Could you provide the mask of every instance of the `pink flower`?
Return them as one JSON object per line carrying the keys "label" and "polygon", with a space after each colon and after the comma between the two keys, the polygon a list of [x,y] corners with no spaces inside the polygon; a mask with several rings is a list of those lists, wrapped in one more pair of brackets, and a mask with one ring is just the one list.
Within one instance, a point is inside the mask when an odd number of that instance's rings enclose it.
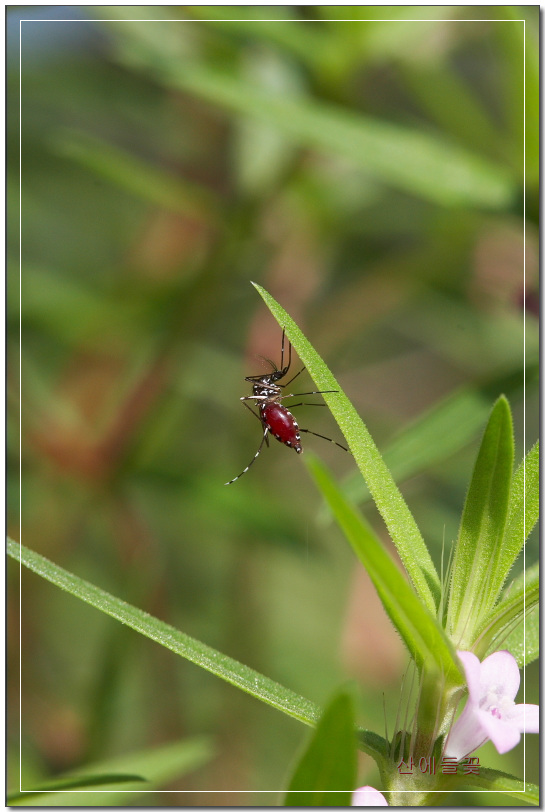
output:
{"label": "pink flower", "polygon": [[500,754],[507,752],[518,744],[522,732],[531,733],[539,733],[539,705],[523,704],[516,705],[514,701],[520,685],[520,674],[515,658],[507,651],[497,651],[480,662],[472,652],[456,652],[464,667],[469,694],[466,705],[461,715],[454,724],[447,739],[444,755],[460,760],[490,739]]}
{"label": "pink flower", "polygon": [[351,806],[388,806],[388,803],[382,793],[370,786],[364,786],[355,790],[352,796]]}

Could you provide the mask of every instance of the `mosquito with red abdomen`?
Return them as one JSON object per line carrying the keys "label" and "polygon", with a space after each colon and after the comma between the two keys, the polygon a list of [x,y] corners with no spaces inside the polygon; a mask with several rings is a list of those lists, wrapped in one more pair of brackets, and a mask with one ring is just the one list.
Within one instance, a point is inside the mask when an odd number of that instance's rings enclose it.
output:
{"label": "mosquito with red abdomen", "polygon": [[[261,452],[264,443],[269,444],[268,435],[272,434],[278,441],[292,448],[299,454],[303,452],[300,436],[300,432],[312,434],[333,443],[344,450],[349,451],[346,447],[330,438],[307,429],[301,429],[290,411],[280,401],[290,398],[338,392],[334,390],[316,391],[284,395],[283,390],[289,385],[304,371],[305,366],[289,381],[284,384],[277,383],[286,376],[291,366],[292,346],[288,339],[288,361],[284,367],[285,343],[285,329],[282,336],[280,369],[269,359],[264,359],[272,366],[272,372],[264,375],[247,376],[245,380],[253,383],[253,394],[240,398],[241,402],[261,423],[263,430],[263,437],[256,453],[246,468],[237,476],[225,484],[232,484],[248,471]],[[246,401],[255,401],[259,412],[255,412]],[[291,408],[302,405],[313,405],[322,406],[326,404],[307,403],[292,404]]]}

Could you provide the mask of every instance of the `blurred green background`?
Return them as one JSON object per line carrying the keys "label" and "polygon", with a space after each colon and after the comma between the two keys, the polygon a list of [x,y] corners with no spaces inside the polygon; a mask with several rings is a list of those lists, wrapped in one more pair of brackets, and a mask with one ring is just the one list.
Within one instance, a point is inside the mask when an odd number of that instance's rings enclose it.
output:
{"label": "blurred green background", "polygon": [[[26,7],[8,8],[8,341],[9,534],[52,560],[320,703],[346,679],[358,682],[361,725],[384,733],[382,695],[392,730],[406,659],[367,580],[324,511],[299,457],[273,441],[246,476],[227,489],[223,484],[245,468],[260,443],[260,428],[238,401],[249,389],[243,377],[264,370],[259,354],[279,361],[280,331],[249,282],[260,282],[291,312],[337,376],[389,461],[437,562],[453,542],[481,431],[496,396],[505,392],[514,410],[517,464],[538,434],[538,45],[538,6]],[[180,792],[112,796],[108,805],[275,805],[308,730],[27,573],[22,572],[22,738],[19,743],[19,617],[17,568],[9,567],[10,777],[17,788],[21,745],[23,788],[91,764],[150,749],[168,761],[168,746],[184,740],[196,749],[189,768],[166,767],[156,786]],[[304,443],[325,459],[383,533],[348,454],[308,434]],[[299,425],[341,440],[340,432],[326,409],[298,409]],[[523,776],[523,745],[501,759],[490,746],[480,751],[481,763]],[[526,779],[538,780],[537,737],[527,738]],[[527,668],[526,701],[537,702],[538,669]],[[361,783],[378,783],[371,761],[361,759]],[[22,427],[22,504],[19,530],[19,407]],[[482,794],[458,796],[455,803],[503,803]],[[535,533],[526,549],[527,564],[538,559]],[[19,300],[19,192],[21,196],[21,293]],[[67,795],[58,803],[86,805],[85,796]],[[308,375],[300,376],[295,392],[314,388]],[[22,181],[19,187],[19,89]]]}

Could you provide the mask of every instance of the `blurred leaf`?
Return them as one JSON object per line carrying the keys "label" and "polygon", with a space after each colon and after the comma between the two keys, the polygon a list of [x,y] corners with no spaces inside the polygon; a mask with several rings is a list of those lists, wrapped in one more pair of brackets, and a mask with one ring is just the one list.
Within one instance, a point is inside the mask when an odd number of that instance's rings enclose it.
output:
{"label": "blurred leaf", "polygon": [[474,634],[496,601],[499,591],[496,582],[490,582],[490,574],[500,551],[500,542],[503,535],[508,510],[513,460],[513,433],[511,413],[508,401],[500,396],[493,408],[482,440],[465,503],[453,560],[448,608],[447,627],[452,634],[457,646],[464,649],[474,643]]}
{"label": "blurred leaf", "polygon": [[[125,298],[121,308],[119,301],[112,297],[105,296],[103,291],[74,274],[70,275],[38,266],[25,264],[22,270],[21,313],[24,326],[31,325],[55,336],[68,344],[72,345],[87,336],[103,332],[115,321],[117,331],[136,331],[135,323],[141,319],[145,311],[145,305]],[[17,301],[14,300],[16,291],[12,290],[13,299],[10,305],[14,308],[19,306],[17,290]]]}
{"label": "blurred leaf", "polygon": [[[526,328],[519,314],[487,313],[470,308],[451,297],[430,288],[422,292],[411,308],[399,313],[396,323],[396,331],[414,341],[433,347],[433,351],[463,369],[471,372],[473,377],[478,375],[490,380],[493,376],[504,375],[511,370],[520,370],[522,349],[525,344],[527,364],[532,363],[539,351],[538,333],[527,324]],[[475,347],[479,347],[479,352],[475,352]]]}
{"label": "blurred leaf", "polygon": [[425,665],[428,672],[433,670],[444,677],[449,685],[462,685],[463,681],[454,651],[441,626],[420,601],[370,527],[363,518],[344,498],[326,468],[314,457],[306,463],[316,483],[327,502],[344,534],[369,574],[387,613],[413,658],[421,669]]}
{"label": "blurred leaf", "polygon": [[355,713],[352,697],[343,691],[328,703],[296,768],[284,800],[284,806],[300,807],[309,806],[350,806],[351,796],[356,784],[357,774],[357,743],[355,731]]}
{"label": "blurred leaf", "polygon": [[166,86],[186,91],[234,112],[246,115],[274,126],[301,146],[324,150],[348,159],[374,177],[388,184],[447,206],[473,206],[489,208],[502,208],[510,204],[514,193],[514,185],[504,167],[497,166],[441,138],[419,130],[414,130],[311,99],[280,98],[222,70],[218,70],[181,59],[178,49],[166,47],[161,23],[145,26],[126,22],[109,25],[109,31],[120,43],[122,57],[135,67],[144,68]]}
{"label": "blurred leaf", "polygon": [[[315,724],[320,714],[320,707],[243,664],[192,638],[168,624],[129,604],[56,565],[37,553],[8,538],[8,554],[42,577],[76,597],[192,662],[258,699],[311,726]],[[361,749],[374,757],[381,757],[386,744],[383,739],[370,731],[361,731],[360,736]]]}
{"label": "blurred leaf", "polygon": [[[258,196],[262,196],[282,178],[296,155],[296,151],[291,141],[287,139],[275,128],[251,118],[241,118],[235,131],[234,156],[240,187]],[[244,73],[250,82],[278,96],[290,95],[297,97],[301,91],[299,78],[291,65],[268,50],[254,52],[250,52],[244,61]]]}
{"label": "blurred leaf", "polygon": [[328,368],[289,315],[263,288],[253,283],[279,324],[283,328],[315,382],[318,390],[325,392],[324,398],[345,436],[356,461],[396,546],[403,564],[424,604],[434,615],[440,592],[439,579],[429,553],[414,519],[365,425]]}
{"label": "blurred leaf", "polygon": [[95,775],[67,777],[41,782],[39,788],[32,790],[25,790],[8,794],[7,801],[10,804],[16,804],[21,801],[31,799],[35,801],[39,800],[40,793],[66,792],[70,790],[83,789],[88,787],[132,783],[147,782],[144,778],[134,775],[112,774],[97,774]]}
{"label": "blurred leaf", "polygon": [[181,179],[179,174],[169,173],[156,168],[127,152],[83,131],[64,130],[58,132],[52,145],[60,154],[77,162],[89,170],[148,202],[167,210],[188,215],[204,216],[209,220],[217,211],[217,199],[203,186],[198,186]]}
{"label": "blurred leaf", "polygon": [[513,153],[518,157],[517,166],[520,179],[536,187],[539,180],[539,138],[540,130],[539,113],[540,107],[539,54],[539,7],[517,6],[504,5],[497,8],[497,12],[506,24],[497,26],[496,35],[502,45],[502,100],[504,104],[504,115],[510,126],[513,142]]}
{"label": "blurred leaf", "polygon": [[[468,84],[459,77],[454,68],[436,59],[431,64],[427,61],[420,63],[414,60],[399,62],[399,72],[403,81],[410,90],[422,107],[442,131],[453,136],[459,143],[472,150],[498,160],[505,160],[512,155],[512,149],[507,147],[504,136]],[[433,73],[433,81],[430,81],[430,73]]]}
{"label": "blurred leaf", "polygon": [[[184,13],[202,21],[209,27],[220,31],[230,38],[252,37],[252,41],[274,45],[282,49],[283,55],[290,54],[299,58],[307,65],[319,65],[325,48],[327,48],[329,39],[324,30],[306,25],[302,25],[299,19],[288,20],[294,13],[294,7],[267,7],[266,12],[267,22],[263,23],[263,6],[183,6]],[[274,17],[278,15],[280,19],[275,22]]]}
{"label": "blurred leaf", "polygon": [[495,166],[455,145],[424,132],[410,129],[310,100],[281,99],[226,75],[206,68],[192,68],[173,72],[170,65],[164,80],[238,113],[244,113],[277,127],[301,145],[329,151],[348,159],[382,182],[448,206],[477,206],[501,208],[508,204],[513,195],[513,185],[503,169]]}
{"label": "blurred leaf", "polygon": [[[53,791],[55,787],[43,795],[28,791],[13,794],[13,805],[40,806],[124,806],[139,795],[141,799],[154,790],[200,767],[211,759],[214,751],[208,738],[197,737],[145,750],[116,757],[80,768],[74,776],[68,775],[52,783],[69,785],[90,786],[102,784],[111,784],[101,790],[75,791],[62,790],[60,786],[58,792]],[[102,780],[110,777],[105,773],[113,771],[129,771],[139,773],[139,777],[134,778],[126,777],[133,783],[120,790],[115,787],[119,777],[114,781]]]}

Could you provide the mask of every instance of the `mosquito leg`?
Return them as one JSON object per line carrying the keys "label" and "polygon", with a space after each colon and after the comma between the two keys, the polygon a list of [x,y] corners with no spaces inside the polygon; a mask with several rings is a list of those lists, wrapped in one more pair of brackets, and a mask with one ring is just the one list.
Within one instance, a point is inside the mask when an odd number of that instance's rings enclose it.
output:
{"label": "mosquito leg", "polygon": [[264,443],[267,437],[269,429],[266,427],[259,447],[255,455],[251,461],[245,469],[237,476],[233,479],[224,484],[227,485],[232,484],[248,471],[251,466],[255,461],[259,455],[262,449]]}
{"label": "mosquito leg", "polygon": [[242,404],[261,422],[262,422],[262,420],[259,414],[252,409],[244,400],[241,400]]}
{"label": "mosquito leg", "polygon": [[312,405],[314,405],[324,407],[327,405],[323,403],[305,403],[301,402],[301,403],[294,404],[290,404],[290,410],[298,406],[303,405],[307,406]]}
{"label": "mosquito leg", "polygon": [[294,393],[281,396],[280,400],[292,397],[306,396],[311,395],[320,394],[333,393],[337,393],[339,390],[323,390],[321,391],[317,391],[302,393]]}
{"label": "mosquito leg", "polygon": [[[260,415],[256,412],[244,401],[242,401],[243,404],[260,422],[263,426],[263,421]],[[269,447],[269,440],[267,435],[266,440],[267,447]],[[321,405],[323,404],[319,404],[317,405]]]}
{"label": "mosquito leg", "polygon": [[282,370],[283,374],[287,373],[291,365],[292,351],[292,347],[291,343],[288,338],[288,346],[289,344],[288,353],[288,362],[286,367],[284,367],[284,359],[285,337],[285,328],[283,328],[282,338],[281,353],[281,362],[280,369]]}
{"label": "mosquito leg", "polygon": [[282,388],[284,388],[290,385],[306,368],[307,367],[302,367],[302,368],[290,381],[285,384],[276,384]]}
{"label": "mosquito leg", "polygon": [[309,433],[331,442],[343,449],[343,450],[348,451],[348,449],[344,446],[338,443],[332,439],[323,435],[317,433],[310,430],[304,429],[299,428],[299,431],[302,432]]}

